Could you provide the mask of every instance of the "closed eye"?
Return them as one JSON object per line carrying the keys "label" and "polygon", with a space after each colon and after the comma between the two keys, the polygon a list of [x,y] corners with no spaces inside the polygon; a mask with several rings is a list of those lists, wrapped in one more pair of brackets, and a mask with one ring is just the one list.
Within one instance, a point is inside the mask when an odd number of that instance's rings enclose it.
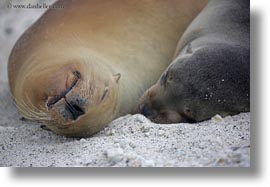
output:
{"label": "closed eye", "polygon": [[104,100],[105,97],[107,96],[109,89],[106,87],[101,98],[101,101]]}
{"label": "closed eye", "polygon": [[168,71],[164,72],[161,78],[160,83],[160,84],[165,86],[168,76]]}

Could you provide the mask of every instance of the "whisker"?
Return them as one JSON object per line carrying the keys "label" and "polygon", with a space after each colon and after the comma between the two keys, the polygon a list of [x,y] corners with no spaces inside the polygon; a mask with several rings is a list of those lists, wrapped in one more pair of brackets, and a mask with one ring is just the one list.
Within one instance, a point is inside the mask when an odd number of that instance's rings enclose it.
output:
{"label": "whisker", "polygon": [[[16,98],[9,92],[9,95],[12,99],[13,103],[15,106],[23,116],[30,120],[37,121],[51,121],[51,118],[47,115],[49,114],[39,111],[41,110],[35,111],[37,108],[30,102],[30,100],[28,96],[26,96],[26,97],[28,101],[31,105],[30,108],[28,105],[24,100],[20,102],[18,102]],[[35,110],[31,109],[31,107],[35,109]]]}
{"label": "whisker", "polygon": [[32,106],[35,110],[36,109],[37,112],[34,111],[34,110],[31,111],[35,112],[35,114],[39,116],[40,117],[48,117],[49,120],[50,118],[48,115],[48,113],[44,112],[43,111],[39,109],[35,106],[33,104],[27,95],[26,97],[28,101],[29,104],[30,102],[31,108]]}

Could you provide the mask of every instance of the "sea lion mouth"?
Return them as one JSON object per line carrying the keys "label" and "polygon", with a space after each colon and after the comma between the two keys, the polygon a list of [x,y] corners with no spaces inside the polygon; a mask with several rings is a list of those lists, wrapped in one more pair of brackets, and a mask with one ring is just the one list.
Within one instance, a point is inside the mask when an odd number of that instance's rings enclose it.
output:
{"label": "sea lion mouth", "polygon": [[65,108],[67,110],[71,113],[73,120],[77,120],[78,117],[84,114],[85,114],[85,112],[82,108],[75,104],[71,104],[67,101],[65,97],[64,98],[66,103]]}
{"label": "sea lion mouth", "polygon": [[79,71],[74,71],[73,73],[75,77],[75,78],[69,87],[63,91],[58,95],[52,98],[47,100],[47,104],[46,104],[49,110],[50,109],[54,106],[52,105],[54,105],[67,95],[73,88],[77,83],[81,77],[81,75]]}
{"label": "sea lion mouth", "polygon": [[[74,71],[73,73],[74,77],[72,81],[68,87],[63,91],[60,92],[60,94],[48,99],[46,103],[47,109],[50,110],[58,103],[64,101],[64,105],[63,106],[66,112],[60,112],[60,113],[64,118],[69,119],[67,118],[74,120],[74,121],[78,119],[78,117],[85,114],[85,112],[83,108],[79,106],[80,104],[71,100],[70,102],[67,98],[67,95],[76,85],[81,77],[81,75],[79,71]],[[66,117],[69,116],[68,118]]]}

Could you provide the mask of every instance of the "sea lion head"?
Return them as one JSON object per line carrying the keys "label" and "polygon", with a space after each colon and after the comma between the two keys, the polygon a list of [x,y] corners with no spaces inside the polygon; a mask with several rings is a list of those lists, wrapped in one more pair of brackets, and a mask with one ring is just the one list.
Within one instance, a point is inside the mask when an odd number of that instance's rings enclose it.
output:
{"label": "sea lion head", "polygon": [[18,73],[17,81],[13,81],[18,85],[13,86],[13,94],[19,109],[23,116],[31,120],[38,121],[45,124],[52,131],[62,135],[77,137],[81,137],[88,136],[98,131],[108,124],[116,110],[118,97],[118,82],[121,74],[113,72],[112,68],[106,66],[106,63],[100,63],[95,60],[93,64],[90,59],[70,59],[72,58],[63,59],[59,57],[54,59],[53,62],[48,63],[42,62],[36,63],[33,67],[31,62],[27,63],[27,67],[19,69],[23,72]]}
{"label": "sea lion head", "polygon": [[161,123],[165,124],[168,123],[172,123],[185,122],[186,120],[182,114],[178,111],[178,109],[176,101],[173,101],[174,95],[173,97],[173,92],[169,91],[170,88],[168,88],[169,84],[171,84],[172,79],[172,75],[171,70],[167,70],[161,77],[158,82],[148,89],[139,100],[139,104],[136,110],[138,112],[142,114],[148,118],[152,121],[156,123]]}
{"label": "sea lion head", "polygon": [[156,84],[155,84],[146,91],[140,99],[139,104],[136,110],[144,115],[152,121],[158,123],[168,123],[191,122],[196,122],[192,117],[191,109],[187,106],[181,107],[178,106],[183,106],[185,102],[184,98],[185,92],[185,88],[179,76],[182,73],[178,71],[181,69],[177,66],[184,62],[189,58],[190,58],[191,54],[186,54],[180,57],[182,58],[177,58],[163,73],[159,79]]}
{"label": "sea lion head", "polygon": [[211,44],[199,48],[193,51],[188,45],[186,53],[181,53],[163,73],[159,80],[149,89],[143,95],[140,100],[137,111],[143,114],[154,122],[163,123],[196,122],[208,119],[217,114],[223,116],[236,114],[240,111],[247,111],[249,105],[245,104],[249,102],[249,55],[248,51],[244,50],[237,46],[233,46],[225,44]]}

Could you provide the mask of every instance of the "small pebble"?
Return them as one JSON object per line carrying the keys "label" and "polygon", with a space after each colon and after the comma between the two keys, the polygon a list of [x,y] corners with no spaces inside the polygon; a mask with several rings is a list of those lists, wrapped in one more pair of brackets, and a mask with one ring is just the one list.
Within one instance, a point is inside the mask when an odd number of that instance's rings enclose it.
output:
{"label": "small pebble", "polygon": [[149,131],[150,129],[150,127],[148,126],[143,126],[142,128],[141,126],[141,131],[144,133]]}
{"label": "small pebble", "polygon": [[174,167],[174,163],[175,165],[174,161],[169,161],[165,162],[166,163],[162,166],[165,167]]}
{"label": "small pebble", "polygon": [[110,136],[114,135],[116,131],[114,130],[116,129],[110,129],[106,131],[105,134],[106,136]]}
{"label": "small pebble", "polygon": [[124,153],[122,148],[118,147],[120,148],[112,149],[110,149],[106,151],[106,155],[108,159],[112,162],[116,163],[122,160],[123,158]]}
{"label": "small pebble", "polygon": [[151,133],[148,132],[144,133],[144,135],[145,137],[149,137],[151,135],[149,134]]}
{"label": "small pebble", "polygon": [[144,167],[154,167],[155,166],[155,162],[152,160],[148,160],[142,159],[141,166]]}
{"label": "small pebble", "polygon": [[216,163],[219,165],[225,165],[226,163],[226,159],[224,158],[219,158]]}
{"label": "small pebble", "polygon": [[163,130],[159,130],[158,133],[159,136],[163,136],[165,133],[165,131]]}
{"label": "small pebble", "polygon": [[214,120],[216,122],[222,122],[223,120],[223,118],[219,115],[218,114],[216,115],[213,117],[212,116],[212,120]]}
{"label": "small pebble", "polygon": [[119,146],[123,149],[125,149],[129,147],[129,140],[123,139],[124,140],[119,140]]}
{"label": "small pebble", "polygon": [[86,142],[86,139],[82,138],[81,137],[80,142]]}
{"label": "small pebble", "polygon": [[137,147],[136,146],[134,142],[129,142],[129,146],[133,148]]}

